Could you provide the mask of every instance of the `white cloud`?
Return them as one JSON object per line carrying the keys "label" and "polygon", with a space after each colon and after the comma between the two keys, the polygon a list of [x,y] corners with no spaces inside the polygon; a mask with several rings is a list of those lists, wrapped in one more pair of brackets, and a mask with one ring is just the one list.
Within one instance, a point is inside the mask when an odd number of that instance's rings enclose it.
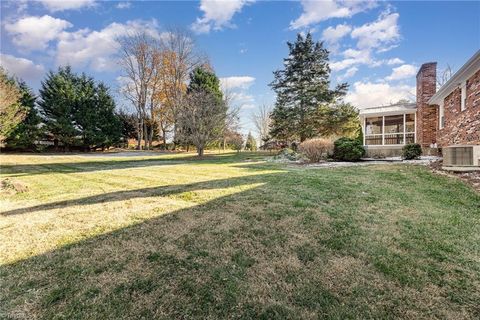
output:
{"label": "white cloud", "polygon": [[361,108],[372,107],[391,104],[402,99],[414,100],[415,94],[415,87],[406,85],[393,86],[387,83],[357,82],[355,82],[353,86],[353,90],[350,90],[345,99],[345,101],[350,103],[356,107]]}
{"label": "white cloud", "polygon": [[405,64],[398,67],[394,68],[393,69],[391,75],[387,77],[386,78],[387,81],[398,80],[408,78],[416,74],[417,70],[415,66],[407,64]]}
{"label": "white cloud", "polygon": [[221,86],[223,90],[227,90],[237,88],[246,89],[250,87],[253,83],[255,80],[255,78],[250,76],[234,76],[230,77],[226,77],[220,78],[220,80]]}
{"label": "white cloud", "polygon": [[112,23],[103,29],[98,31],[94,31],[87,29],[83,29],[70,33],[66,32],[62,33],[58,42],[57,48],[56,65],[63,65],[70,64],[78,67],[83,67],[87,66],[97,71],[107,71],[117,68],[116,61],[113,56],[117,52],[119,44],[117,38],[135,31],[139,31],[146,32],[157,38],[161,36],[157,30],[156,21],[151,21],[135,20],[133,21],[128,21],[124,24],[120,23]]}
{"label": "white cloud", "polygon": [[338,77],[337,78],[338,81],[342,81],[355,75],[359,69],[356,67],[351,67],[342,75]]}
{"label": "white cloud", "polygon": [[303,8],[303,12],[299,18],[290,23],[290,29],[298,29],[327,20],[331,18],[345,18],[350,17],[360,12],[367,10],[376,6],[376,2],[374,1],[328,0],[321,1],[315,0],[302,0],[301,3]]}
{"label": "white cloud", "polygon": [[376,62],[370,57],[370,51],[364,50],[346,49],[342,54],[345,59],[337,61],[330,62],[330,67],[332,71],[340,71],[353,66],[363,64],[371,65]]}
{"label": "white cloud", "polygon": [[5,30],[12,35],[12,41],[17,46],[29,50],[42,50],[47,48],[49,42],[58,38],[65,29],[72,27],[71,23],[65,20],[54,18],[48,15],[41,16],[43,17],[32,16],[23,18],[13,23],[5,23]]}
{"label": "white cloud", "polygon": [[24,80],[29,81],[27,80],[33,81],[37,80],[44,74],[45,70],[43,65],[36,65],[33,61],[23,58],[16,57],[11,55],[5,54],[0,53],[0,65],[5,68],[10,75],[14,75]]}
{"label": "white cloud", "polygon": [[131,8],[131,2],[119,2],[116,6],[117,9],[126,9]]}
{"label": "white cloud", "polygon": [[335,27],[329,27],[323,31],[322,35],[322,39],[323,39],[328,42],[332,43],[336,42],[340,39],[349,34],[352,29],[352,27],[348,25],[344,24],[340,24]]}
{"label": "white cloud", "polygon": [[405,63],[404,62],[402,59],[398,58],[393,58],[386,61],[387,66],[388,65],[393,65]]}
{"label": "white cloud", "polygon": [[254,2],[253,0],[232,0],[228,1],[222,0],[202,0],[201,3],[200,8],[203,12],[203,17],[197,19],[191,26],[192,30],[198,33],[207,33],[212,30],[220,30],[225,27],[232,27],[230,21],[233,17],[235,13],[240,12],[243,7],[248,4]]}
{"label": "white cloud", "polygon": [[360,49],[384,48],[384,45],[394,43],[400,39],[398,23],[399,13],[391,13],[385,12],[374,22],[368,23],[353,29],[351,36],[354,39],[358,39],[357,46]]}
{"label": "white cloud", "polygon": [[45,8],[52,12],[68,10],[76,9],[80,9],[84,7],[90,7],[94,5],[95,5],[95,0],[37,0],[37,1],[42,3]]}

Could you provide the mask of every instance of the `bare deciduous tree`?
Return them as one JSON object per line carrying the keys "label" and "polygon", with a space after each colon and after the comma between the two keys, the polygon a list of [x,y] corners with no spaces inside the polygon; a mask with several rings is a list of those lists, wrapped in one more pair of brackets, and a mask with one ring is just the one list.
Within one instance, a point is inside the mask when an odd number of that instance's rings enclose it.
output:
{"label": "bare deciduous tree", "polygon": [[184,104],[178,120],[184,134],[188,135],[186,138],[189,142],[196,146],[198,155],[203,157],[204,150],[208,143],[214,142],[221,137],[224,131],[226,116],[224,102],[219,100],[216,96],[205,91],[195,91],[188,94],[184,100]]}
{"label": "bare deciduous tree", "polygon": [[233,96],[231,90],[227,87],[222,89],[224,102],[227,109],[225,124],[223,135],[223,150],[227,149],[226,148],[227,141],[237,136],[240,129],[240,110],[241,110],[240,106],[234,104],[233,100]]}
{"label": "bare deciduous tree", "polygon": [[151,88],[152,80],[155,74],[155,66],[154,62],[156,44],[156,40],[145,32],[136,32],[119,39],[120,47],[120,52],[119,63],[123,72],[123,76],[126,80],[124,86],[121,91],[125,98],[133,104],[136,110],[138,123],[137,149],[141,149],[141,141],[145,138],[145,148],[147,145],[147,125],[146,121],[150,116],[147,111],[147,106],[151,92]]}
{"label": "bare deciduous tree", "polygon": [[257,112],[252,113],[252,120],[256,129],[256,130],[259,135],[261,142],[266,143],[270,138],[269,134],[271,123],[271,114],[272,110],[270,106],[262,104]]}
{"label": "bare deciduous tree", "polygon": [[453,69],[448,63],[445,68],[437,75],[437,89],[441,87],[452,77],[453,73]]}

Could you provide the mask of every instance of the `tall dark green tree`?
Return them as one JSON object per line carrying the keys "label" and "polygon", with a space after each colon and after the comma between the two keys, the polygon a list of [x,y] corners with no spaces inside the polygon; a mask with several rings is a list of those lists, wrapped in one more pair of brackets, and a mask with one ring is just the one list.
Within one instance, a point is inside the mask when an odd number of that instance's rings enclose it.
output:
{"label": "tall dark green tree", "polygon": [[55,140],[61,142],[67,149],[72,146],[80,146],[85,149],[102,147],[108,147],[119,142],[122,128],[120,121],[115,113],[115,104],[108,88],[103,83],[97,84],[93,78],[84,74],[80,75],[73,73],[70,67],[64,67],[55,72],[49,73],[41,88],[39,106],[45,122],[47,132],[52,135]]}
{"label": "tall dark green tree", "polygon": [[7,147],[17,149],[35,149],[35,142],[41,137],[43,130],[41,126],[41,119],[35,107],[36,97],[33,92],[24,81],[18,79],[17,83],[21,96],[19,102],[25,110],[26,116],[24,120],[20,123],[17,126],[10,134],[6,140]]}
{"label": "tall dark green tree", "polygon": [[195,91],[196,92],[203,91],[211,94],[215,97],[221,101],[223,98],[223,94],[220,88],[220,82],[218,78],[215,73],[209,70],[205,67],[197,67],[190,73],[190,82],[187,88],[187,93]]}
{"label": "tall dark green tree", "polygon": [[105,147],[109,147],[116,144],[120,141],[122,134],[122,123],[115,111],[115,102],[109,91],[109,89],[104,83],[100,83],[96,86],[96,90],[97,122],[98,125],[97,130],[97,145],[103,148]]}
{"label": "tall dark green tree", "polygon": [[346,83],[339,84],[334,90],[330,89],[330,69],[328,63],[329,51],[323,47],[323,42],[314,42],[310,33],[304,37],[299,33],[294,43],[288,42],[289,54],[284,60],[284,68],[274,72],[275,79],[270,85],[277,95],[276,103],[272,115],[272,124],[271,135],[275,138],[283,140],[298,140],[303,141],[308,138],[318,135],[320,131],[318,118],[322,113],[317,112],[321,106],[334,104],[345,94],[348,87]]}
{"label": "tall dark green tree", "polygon": [[50,71],[41,85],[41,89],[39,90],[40,96],[38,103],[41,114],[43,116],[46,130],[52,137],[55,143],[56,148],[59,142],[63,144],[67,149],[74,144],[78,131],[75,126],[75,116],[76,94],[75,86],[76,84],[76,75],[72,72],[71,67],[67,67],[59,68],[57,72]]}

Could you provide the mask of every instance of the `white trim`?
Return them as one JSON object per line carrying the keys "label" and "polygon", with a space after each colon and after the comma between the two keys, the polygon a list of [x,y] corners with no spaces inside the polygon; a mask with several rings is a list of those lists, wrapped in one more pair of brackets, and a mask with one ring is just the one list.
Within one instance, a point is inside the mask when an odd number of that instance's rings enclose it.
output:
{"label": "white trim", "polygon": [[382,145],[385,145],[385,116],[382,116]]}
{"label": "white trim", "polygon": [[467,96],[466,92],[467,88],[466,85],[466,81],[464,81],[461,85],[460,90],[461,88],[461,106],[460,110],[463,111],[466,109],[466,100]]}
{"label": "white trim", "polygon": [[[439,104],[439,129],[443,129],[444,127],[444,102],[442,99]],[[442,120],[443,117],[443,122]]]}
{"label": "white trim", "polygon": [[449,80],[429,99],[428,104],[437,104],[451,93],[461,83],[467,80],[473,76],[480,68],[480,50],[478,50]]}

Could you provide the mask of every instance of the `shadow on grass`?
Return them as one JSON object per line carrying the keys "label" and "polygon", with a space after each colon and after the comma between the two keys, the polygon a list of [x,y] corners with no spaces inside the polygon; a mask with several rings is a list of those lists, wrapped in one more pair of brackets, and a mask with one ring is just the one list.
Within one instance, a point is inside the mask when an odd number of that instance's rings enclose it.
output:
{"label": "shadow on grass", "polygon": [[[92,172],[108,170],[113,170],[135,168],[141,168],[153,166],[170,165],[189,163],[193,161],[206,164],[218,164],[229,163],[236,160],[253,159],[262,159],[270,155],[267,153],[227,153],[223,154],[209,154],[203,157],[199,157],[195,155],[176,155],[170,158],[168,154],[164,157],[155,157],[140,159],[125,159],[117,160],[113,159],[93,161],[60,162],[54,163],[24,164],[15,164],[9,165],[1,164],[0,167],[2,174],[12,177],[18,177],[32,175],[59,173],[67,174],[69,173]],[[65,156],[60,154],[59,156]]]}
{"label": "shadow on grass", "polygon": [[[273,176],[275,174],[265,174],[261,175],[256,175],[233,178],[212,180],[189,184],[153,187],[130,190],[125,190],[106,193],[70,200],[59,201],[30,207],[16,209],[0,212],[0,215],[6,216],[30,213],[54,209],[64,209],[72,206],[85,205],[118,201],[124,201],[137,198],[143,198],[161,196],[170,196],[187,192],[194,191],[212,189],[233,187],[260,182]],[[258,168],[257,170],[262,170]]]}

